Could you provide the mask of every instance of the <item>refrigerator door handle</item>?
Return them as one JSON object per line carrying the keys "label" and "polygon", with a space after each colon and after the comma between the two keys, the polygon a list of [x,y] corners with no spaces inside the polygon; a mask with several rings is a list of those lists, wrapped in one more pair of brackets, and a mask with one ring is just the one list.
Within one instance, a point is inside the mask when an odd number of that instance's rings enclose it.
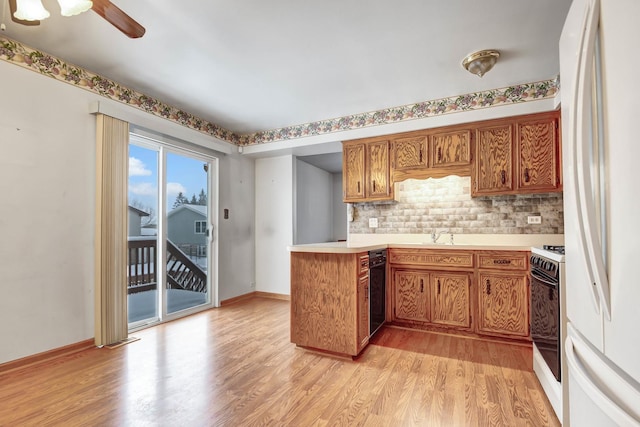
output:
{"label": "refrigerator door handle", "polygon": [[[600,409],[619,425],[624,426],[640,427],[640,420],[638,416],[638,404],[640,404],[640,392],[619,375],[598,356],[593,353],[597,350],[592,350],[577,333],[570,322],[567,328],[568,334],[565,344],[565,354],[569,369],[569,377],[574,379],[582,389]],[[606,393],[613,389],[617,396]],[[631,410],[626,411],[625,406]]]}
{"label": "refrigerator door handle", "polygon": [[[575,182],[578,205],[579,235],[582,245],[582,253],[584,257],[590,279],[592,296],[598,312],[602,309],[607,320],[611,319],[610,297],[609,284],[603,254],[603,250],[597,231],[598,224],[595,204],[591,190],[593,186],[590,169],[591,163],[586,151],[591,147],[589,135],[591,130],[591,122],[586,120],[586,115],[590,113],[592,96],[586,96],[591,93],[592,72],[599,15],[599,0],[594,0],[587,11],[583,28],[584,32],[581,43],[579,66],[575,90],[576,107],[574,136],[575,158]],[[597,142],[597,135],[592,135]]]}

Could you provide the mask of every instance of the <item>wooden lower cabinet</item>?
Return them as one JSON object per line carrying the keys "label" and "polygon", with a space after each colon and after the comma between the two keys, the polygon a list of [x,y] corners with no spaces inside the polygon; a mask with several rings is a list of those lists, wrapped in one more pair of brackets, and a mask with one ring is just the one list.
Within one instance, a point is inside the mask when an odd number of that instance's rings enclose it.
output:
{"label": "wooden lower cabinet", "polygon": [[403,269],[393,269],[394,296],[395,306],[394,316],[396,320],[403,321],[418,322],[447,328],[451,327],[465,329],[471,329],[471,306],[470,279],[468,273],[459,273]]}
{"label": "wooden lower cabinet", "polygon": [[369,274],[363,275],[358,278],[357,298],[358,302],[357,314],[358,320],[358,325],[357,338],[360,349],[364,348],[368,342],[370,334],[370,321],[369,298]]}
{"label": "wooden lower cabinet", "polygon": [[400,325],[424,329],[443,330],[481,336],[487,336],[511,339],[522,341],[530,339],[529,315],[529,251],[477,251],[445,249],[393,249],[389,251],[392,297],[392,321]]}
{"label": "wooden lower cabinet", "polygon": [[530,336],[529,327],[529,303],[528,278],[525,273],[480,272],[478,291],[479,307],[478,332],[492,335],[505,336],[526,337]]}
{"label": "wooden lower cabinet", "polygon": [[393,273],[394,280],[395,314],[396,319],[414,321],[429,322],[429,293],[428,289],[429,283],[429,277],[427,273],[420,271],[407,270],[401,269],[397,270],[393,269]]}
{"label": "wooden lower cabinet", "polygon": [[291,252],[291,341],[299,346],[342,355],[357,356],[368,343],[369,337],[368,253],[327,253]]}
{"label": "wooden lower cabinet", "polygon": [[431,323],[447,327],[455,327],[465,329],[471,329],[471,307],[470,278],[468,273],[434,272],[430,274],[431,300]]}

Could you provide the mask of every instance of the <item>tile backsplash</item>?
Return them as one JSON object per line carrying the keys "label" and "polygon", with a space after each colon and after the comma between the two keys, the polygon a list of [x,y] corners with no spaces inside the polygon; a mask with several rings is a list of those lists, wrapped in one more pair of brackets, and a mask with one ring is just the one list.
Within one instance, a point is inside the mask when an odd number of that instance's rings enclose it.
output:
{"label": "tile backsplash", "polygon": [[[355,234],[368,233],[384,234],[429,233],[440,230],[456,234],[563,234],[563,198],[561,193],[497,196],[470,198],[470,177],[449,176],[439,179],[415,180],[411,179],[395,184],[395,200],[390,202],[360,203],[353,204],[354,210],[354,220],[349,223],[349,233]],[[542,224],[528,224],[528,216],[542,216]],[[378,228],[369,228],[369,218],[378,218]]]}

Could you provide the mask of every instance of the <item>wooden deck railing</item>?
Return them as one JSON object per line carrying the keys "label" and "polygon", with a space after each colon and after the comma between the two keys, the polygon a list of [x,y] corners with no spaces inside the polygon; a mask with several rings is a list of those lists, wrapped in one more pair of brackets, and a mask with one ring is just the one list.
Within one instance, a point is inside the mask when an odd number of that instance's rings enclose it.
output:
{"label": "wooden deck railing", "polygon": [[183,289],[201,292],[207,292],[207,286],[206,273],[169,240],[167,240],[167,289]]}
{"label": "wooden deck railing", "polygon": [[[157,252],[157,241],[155,237],[150,238],[144,237],[130,237],[128,243],[128,294],[157,289],[157,270],[156,266]],[[206,273],[183,252],[171,242],[167,240],[167,272],[166,285],[167,289],[182,289],[200,292],[207,292],[207,286]]]}

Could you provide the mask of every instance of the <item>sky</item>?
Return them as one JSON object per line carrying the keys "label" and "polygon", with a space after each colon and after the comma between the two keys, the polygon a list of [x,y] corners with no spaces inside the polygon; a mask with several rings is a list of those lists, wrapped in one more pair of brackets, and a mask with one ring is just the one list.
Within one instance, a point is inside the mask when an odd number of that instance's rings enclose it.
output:
{"label": "sky", "polygon": [[[148,207],[152,207],[158,213],[158,172],[159,152],[154,150],[130,144],[129,149],[129,169],[128,198],[129,204],[142,203],[142,210],[148,211]],[[182,192],[190,201],[193,194],[197,197],[203,188],[207,194],[207,174],[203,168],[203,161],[168,152],[167,157],[167,210],[171,210],[179,192]]]}

